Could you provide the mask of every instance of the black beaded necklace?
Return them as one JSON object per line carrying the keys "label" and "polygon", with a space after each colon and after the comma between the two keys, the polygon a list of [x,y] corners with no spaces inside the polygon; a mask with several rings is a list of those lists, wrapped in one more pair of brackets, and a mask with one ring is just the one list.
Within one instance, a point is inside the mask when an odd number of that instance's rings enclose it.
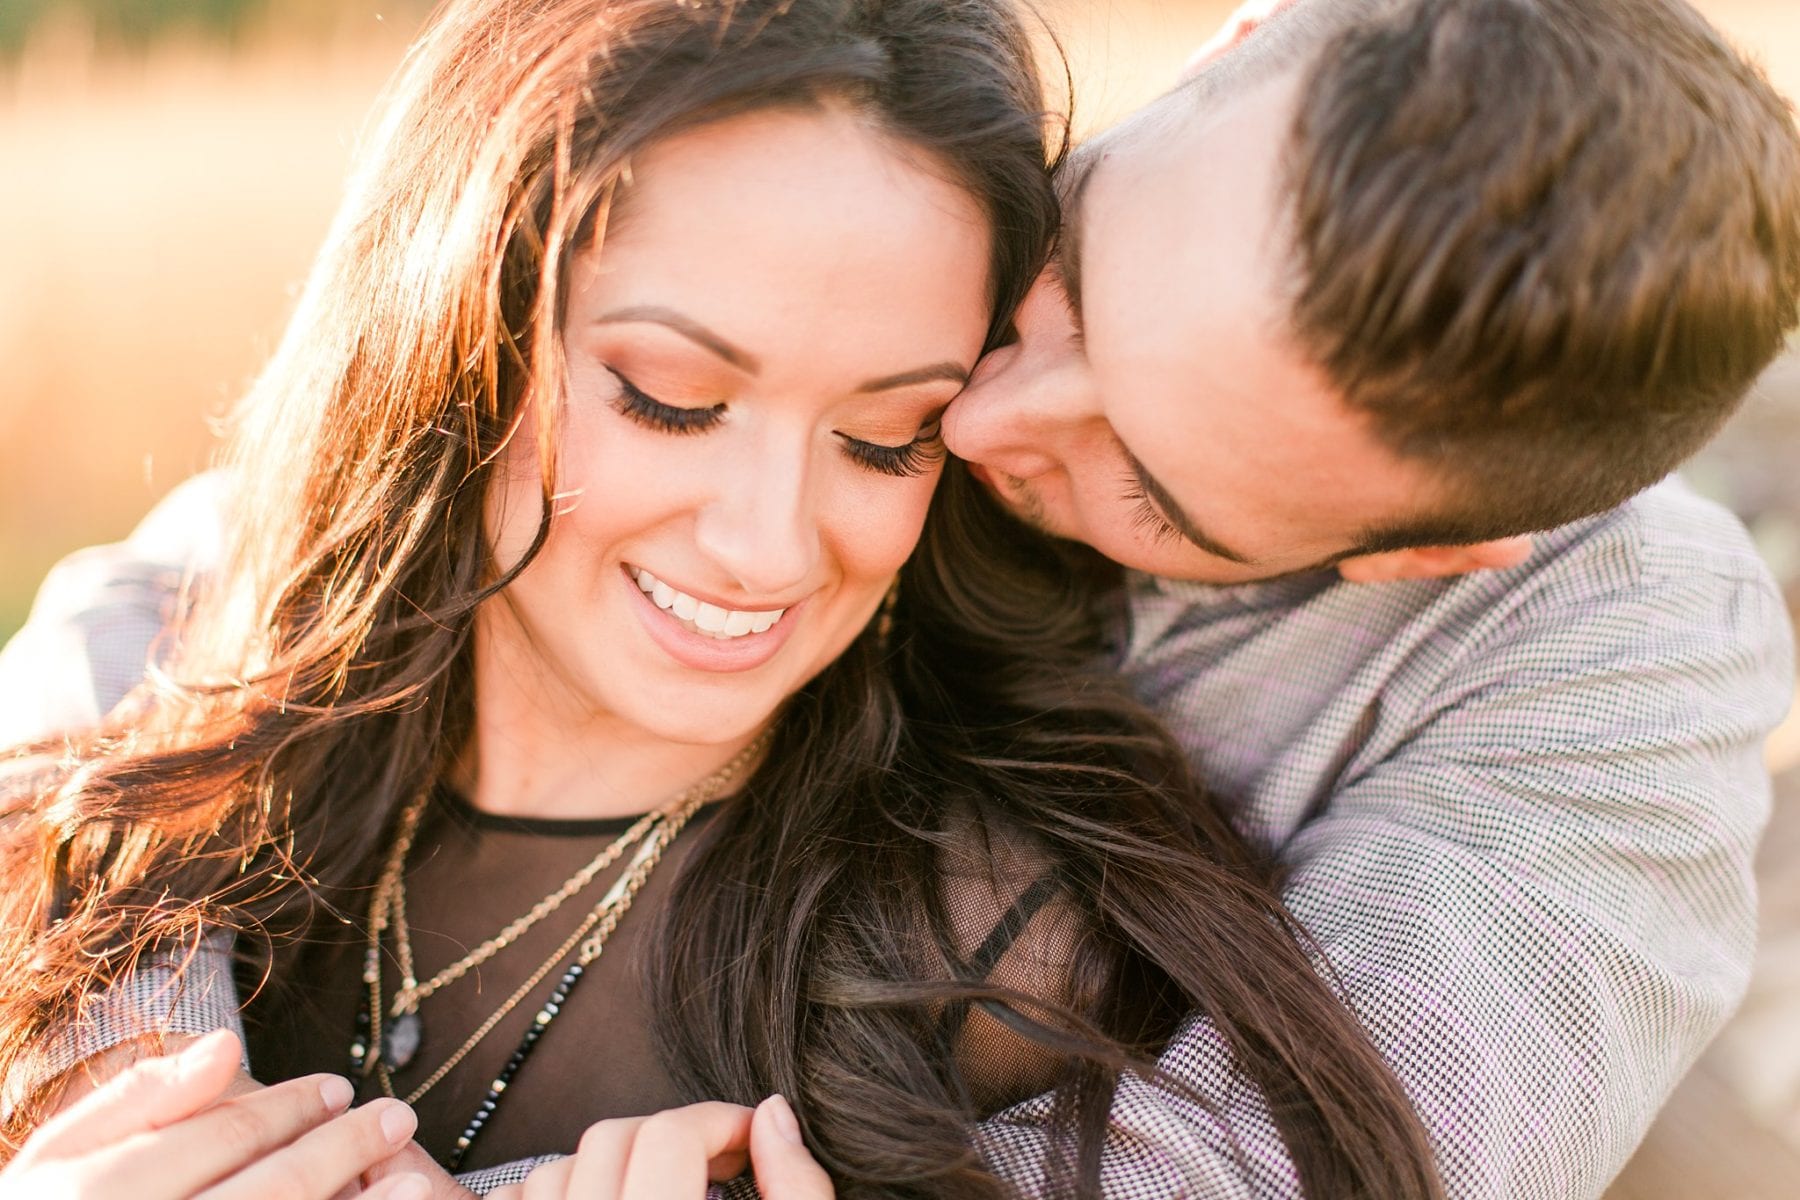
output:
{"label": "black beaded necklace", "polygon": [[[575,986],[585,974],[585,968],[579,961],[570,964],[502,1069],[491,1083],[477,1110],[459,1136],[444,1165],[451,1173],[458,1171],[476,1139],[498,1108],[501,1098],[533,1051],[539,1040],[566,1003]],[[352,1072],[365,1076],[368,1072],[368,1044],[372,1025],[367,1010],[362,1009],[356,1020],[356,1039],[351,1052]]]}

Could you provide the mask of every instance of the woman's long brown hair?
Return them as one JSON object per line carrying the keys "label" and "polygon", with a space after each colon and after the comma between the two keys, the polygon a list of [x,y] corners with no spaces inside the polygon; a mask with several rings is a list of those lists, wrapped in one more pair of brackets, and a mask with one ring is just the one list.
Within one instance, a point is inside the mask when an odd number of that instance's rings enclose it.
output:
{"label": "woman's long brown hair", "polygon": [[[231,554],[191,607],[170,660],[99,733],[33,749],[10,763],[0,833],[0,1075],[143,955],[177,953],[212,928],[232,929],[247,954],[335,915],[319,899],[369,887],[400,806],[438,776],[472,730],[474,613],[524,566],[490,562],[481,517],[496,455],[524,412],[537,411],[545,479],[553,478],[563,279],[572,252],[600,244],[633,153],[678,129],[756,107],[842,103],[950,170],[992,220],[995,332],[1019,302],[1055,232],[1040,90],[1026,33],[1004,0],[460,0],[444,6],[407,59],[286,339],[240,414],[230,451]],[[986,1197],[1005,1193],[972,1147],[970,1093],[932,1020],[946,1003],[1009,999],[1000,988],[914,971],[920,945],[950,945],[937,858],[953,816],[1028,835],[1087,926],[1074,968],[1091,1000],[1054,1022],[1020,1019],[1016,1027],[1060,1055],[1055,1176],[1067,1191],[1095,1197],[1110,1096],[1121,1069],[1142,1070],[1185,1013],[1204,1014],[1268,1098],[1309,1195],[1397,1200],[1437,1195],[1428,1145],[1403,1091],[1314,967],[1258,864],[1195,788],[1169,739],[1099,671],[1092,601],[1066,554],[1016,527],[953,466],[904,578],[889,637],[870,630],[787,707],[767,764],[708,832],[666,912],[659,1035],[693,1095],[751,1102],[778,1089],[795,1100],[813,1145],[846,1196]]]}

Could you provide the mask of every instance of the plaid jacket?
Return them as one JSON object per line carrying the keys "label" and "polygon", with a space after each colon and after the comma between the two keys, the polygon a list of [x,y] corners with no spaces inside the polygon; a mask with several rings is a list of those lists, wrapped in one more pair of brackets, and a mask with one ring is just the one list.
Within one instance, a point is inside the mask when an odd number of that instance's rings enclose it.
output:
{"label": "plaid jacket", "polygon": [[[1611,512],[1546,535],[1526,566],[1452,580],[1352,586],[1325,574],[1221,589],[1140,577],[1131,582],[1119,646],[1122,669],[1169,723],[1244,832],[1290,866],[1284,897],[1325,948],[1358,1015],[1409,1090],[1431,1132],[1451,1197],[1523,1200],[1597,1196],[1624,1162],[1669,1091],[1739,1000],[1755,942],[1751,858],[1770,796],[1759,744],[1788,708],[1794,677],[1790,626],[1780,596],[1737,521],[1672,481]],[[0,739],[102,713],[139,674],[166,601],[214,502],[192,488],[167,502],[135,541],[79,555],[49,580],[29,625],[0,658]],[[1298,1197],[1293,1170],[1261,1098],[1238,1077],[1215,1031],[1196,1020],[1167,1048],[1162,1065],[1203,1097],[1200,1104],[1128,1078],[1114,1103],[1104,1176],[1108,1197]],[[154,971],[120,984],[43,1059],[46,1073],[151,1026],[196,1031],[236,1022],[228,972],[207,968],[180,984]],[[990,1162],[1026,1196],[1042,1194],[1046,1103],[1031,1100],[982,1124],[976,1135]],[[526,1162],[467,1179],[478,1190],[524,1176]]]}

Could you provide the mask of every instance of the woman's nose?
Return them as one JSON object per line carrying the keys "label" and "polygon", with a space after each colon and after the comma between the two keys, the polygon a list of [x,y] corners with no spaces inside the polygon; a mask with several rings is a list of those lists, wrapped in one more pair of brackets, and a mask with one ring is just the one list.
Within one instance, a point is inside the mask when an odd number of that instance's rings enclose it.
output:
{"label": "woman's nose", "polygon": [[818,560],[820,545],[817,521],[809,494],[806,467],[788,455],[781,460],[742,464],[717,482],[713,497],[697,516],[695,534],[700,549],[727,573],[749,598],[791,599],[795,589],[807,580]]}

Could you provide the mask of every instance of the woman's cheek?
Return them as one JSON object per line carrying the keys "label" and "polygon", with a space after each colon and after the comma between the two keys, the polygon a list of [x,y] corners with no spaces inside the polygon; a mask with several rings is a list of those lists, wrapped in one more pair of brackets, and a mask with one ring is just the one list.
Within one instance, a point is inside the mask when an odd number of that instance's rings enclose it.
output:
{"label": "woman's cheek", "polygon": [[873,485],[862,489],[856,502],[832,506],[832,541],[840,547],[847,574],[859,576],[887,576],[896,573],[917,547],[942,468],[934,468],[920,476],[902,478],[870,475]]}
{"label": "woman's cheek", "polygon": [[618,537],[641,532],[693,503],[696,482],[707,478],[709,445],[702,439],[680,438],[636,426],[600,401],[569,406],[558,448],[557,511],[593,535],[602,528]]}

